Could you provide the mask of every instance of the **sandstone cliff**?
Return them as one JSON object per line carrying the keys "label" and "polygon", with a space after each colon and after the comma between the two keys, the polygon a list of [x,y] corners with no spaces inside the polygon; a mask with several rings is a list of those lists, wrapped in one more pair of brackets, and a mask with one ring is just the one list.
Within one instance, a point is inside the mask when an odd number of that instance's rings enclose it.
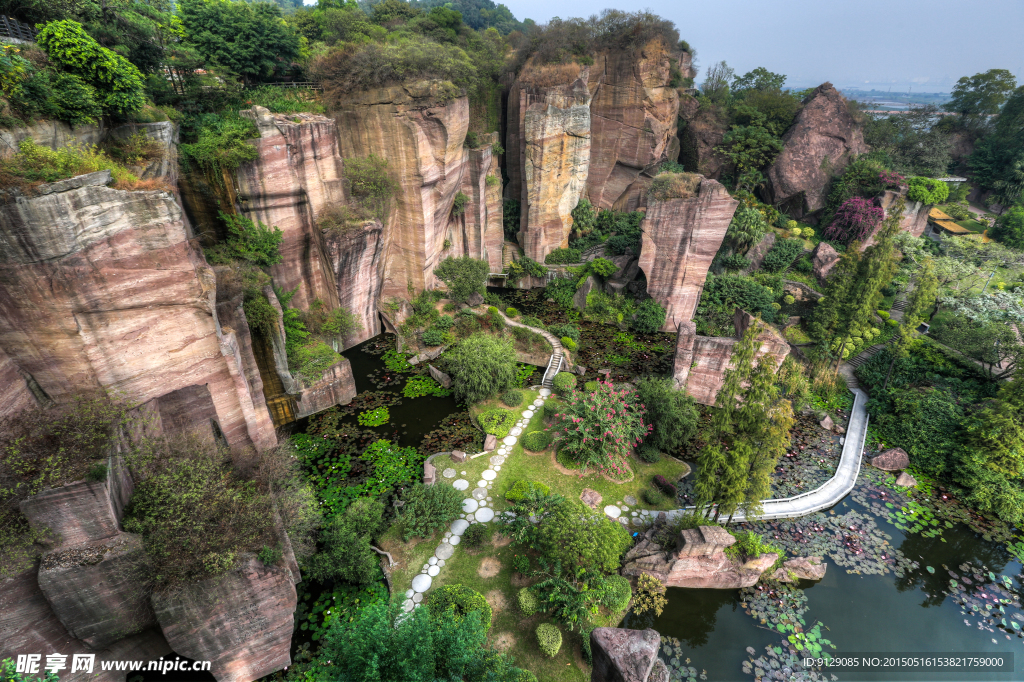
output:
{"label": "sandstone cliff", "polygon": [[688,94],[683,94],[679,101],[679,117],[680,121],[678,133],[680,147],[679,160],[687,171],[699,173],[709,178],[719,179],[723,170],[731,163],[728,158],[715,151],[715,147],[721,144],[728,127],[725,121],[718,118],[716,111],[712,109],[701,109],[696,98]]}
{"label": "sandstone cliff", "polygon": [[[340,138],[340,153],[344,158],[376,155],[387,158],[389,173],[400,184],[384,227],[385,244],[382,274],[382,295],[404,297],[437,284],[432,270],[441,259],[454,199],[462,186],[468,158],[464,143],[469,121],[469,106],[466,96],[452,96],[440,82],[420,81],[353,94],[335,114]],[[480,252],[468,254],[478,258],[487,257]]]}
{"label": "sandstone cliff", "polygon": [[673,60],[685,74],[690,69],[690,55],[667,48],[659,38],[633,53],[625,50],[605,50],[595,55],[595,63],[589,69],[588,87],[592,93],[590,107],[591,129],[591,147],[587,186],[588,199],[599,208],[631,211],[643,204],[643,194],[654,168],[666,159],[677,160],[679,151],[676,130],[680,97],[670,85]]}
{"label": "sandstone cliff", "polygon": [[864,141],[862,129],[849,112],[846,101],[831,83],[824,83],[813,91],[783,137],[784,148],[767,173],[766,191],[770,202],[794,218],[801,218],[824,207],[829,180],[841,172],[854,157],[870,150]]}
{"label": "sandstone cliff", "polygon": [[556,65],[538,65],[528,62],[509,90],[506,139],[509,180],[506,197],[520,201],[521,221],[519,241],[528,257],[540,262],[554,249],[566,246],[573,221],[571,215],[586,187],[591,153],[591,94],[588,88],[589,70],[576,64]]}
{"label": "sandstone cliff", "polygon": [[[678,388],[684,388],[698,402],[705,405],[714,405],[718,393],[724,382],[724,373],[729,367],[734,347],[754,318],[748,313],[737,309],[735,317],[736,337],[713,337],[697,336],[695,324],[689,320],[679,324],[677,343],[672,374]],[[782,334],[767,324],[759,338],[761,345],[754,358],[769,356],[778,368],[791,349]]]}
{"label": "sandstone cliff", "polygon": [[355,345],[375,336],[382,331],[377,309],[378,300],[381,294],[386,246],[384,229],[380,222],[375,220],[347,230],[327,230],[323,232],[326,259],[333,273],[333,278],[338,304],[359,317],[363,330],[345,339],[346,347]]}
{"label": "sandstone cliff", "polygon": [[492,152],[492,145],[498,142],[497,132],[479,136],[482,146],[468,149],[467,170],[463,175],[461,191],[469,200],[462,215],[450,217],[446,242],[450,245],[441,253],[441,257],[468,255],[488,261],[490,272],[501,272],[503,268],[502,259],[502,246],[504,239],[502,204],[501,173],[497,158]]}
{"label": "sandstone cliff", "polygon": [[730,196],[722,185],[714,180],[699,178],[697,191],[690,197],[651,202],[642,225],[642,243],[639,264],[647,279],[647,292],[666,308],[666,320],[663,330],[674,331],[681,323],[688,322],[695,312],[710,264],[721,245],[738,202]]}
{"label": "sandstone cliff", "polygon": [[159,191],[130,192],[108,188],[109,172],[100,172],[39,187],[37,197],[23,197],[0,206],[0,347],[17,368],[23,381],[32,380],[51,398],[103,388],[118,389],[138,404],[185,386],[208,383],[221,428],[230,444],[272,445],[277,440],[270,422],[261,418],[254,406],[261,400],[244,379],[235,332],[221,329],[214,306],[215,275],[187,238],[182,212],[172,195]]}

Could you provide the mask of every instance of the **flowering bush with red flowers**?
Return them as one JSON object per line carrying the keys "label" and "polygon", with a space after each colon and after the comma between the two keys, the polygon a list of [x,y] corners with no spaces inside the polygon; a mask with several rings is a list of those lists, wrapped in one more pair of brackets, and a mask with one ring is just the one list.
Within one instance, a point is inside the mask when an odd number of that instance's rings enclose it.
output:
{"label": "flowering bush with red flowers", "polygon": [[893,171],[884,171],[879,174],[879,179],[886,188],[897,188],[905,184],[905,176],[902,175]]}
{"label": "flowering bush with red flowers", "polygon": [[834,219],[824,233],[826,239],[848,243],[865,239],[884,217],[884,210],[879,206],[875,205],[873,201],[859,196],[854,196],[843,203],[836,212]]}
{"label": "flowering bush with red flowers", "polygon": [[555,416],[548,430],[554,438],[559,451],[566,454],[584,467],[591,466],[604,470],[613,475],[627,472],[625,461],[631,449],[639,445],[644,437],[650,433],[652,426],[644,422],[645,406],[637,402],[637,394],[631,389],[616,389],[612,383],[599,382],[595,391],[575,390],[563,397],[564,407]]}

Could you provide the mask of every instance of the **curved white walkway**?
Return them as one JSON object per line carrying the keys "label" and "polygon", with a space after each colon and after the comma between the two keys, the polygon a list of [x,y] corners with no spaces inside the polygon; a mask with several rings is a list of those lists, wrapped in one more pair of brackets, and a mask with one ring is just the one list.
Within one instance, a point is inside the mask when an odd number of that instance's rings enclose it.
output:
{"label": "curved white walkway", "polygon": [[[791,497],[763,501],[763,513],[750,520],[768,520],[800,517],[831,507],[843,499],[853,488],[859,475],[868,422],[868,417],[865,406],[868,396],[861,388],[851,388],[855,398],[845,438],[841,459],[834,476],[817,489]],[[696,507],[691,506],[668,512],[669,516],[692,512]],[[742,522],[747,520],[744,514],[738,511],[732,517],[732,522]]]}

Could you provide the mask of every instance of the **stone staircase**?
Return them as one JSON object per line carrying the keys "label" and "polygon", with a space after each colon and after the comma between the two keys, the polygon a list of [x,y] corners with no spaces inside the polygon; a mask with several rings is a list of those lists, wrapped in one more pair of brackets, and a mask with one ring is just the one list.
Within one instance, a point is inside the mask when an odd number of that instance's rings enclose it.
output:
{"label": "stone staircase", "polygon": [[502,269],[503,271],[510,265],[512,261],[519,257],[520,251],[518,245],[512,242],[507,241],[503,243],[502,252]]}
{"label": "stone staircase", "polygon": [[549,363],[542,380],[542,386],[551,389],[553,385],[553,378],[561,369],[563,362],[563,354],[561,348],[557,347],[554,351],[549,361]]}
{"label": "stone staircase", "polygon": [[886,346],[886,344],[875,344],[865,349],[845,363],[851,367],[856,368],[862,365]]}

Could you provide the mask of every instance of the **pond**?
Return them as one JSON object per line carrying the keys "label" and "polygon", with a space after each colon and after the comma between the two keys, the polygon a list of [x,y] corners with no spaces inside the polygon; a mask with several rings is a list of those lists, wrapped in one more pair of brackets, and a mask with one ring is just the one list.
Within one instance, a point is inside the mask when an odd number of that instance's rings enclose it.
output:
{"label": "pond", "polygon": [[[869,516],[890,539],[886,541],[905,556],[905,573],[867,574],[858,563],[852,574],[828,557],[826,578],[817,583],[802,581],[798,589],[787,590],[805,601],[805,631],[820,621],[822,634],[837,648],[825,650],[835,656],[876,653],[920,653],[945,654],[974,652],[1014,658],[1015,673],[991,673],[829,672],[842,681],[852,680],[1021,679],[1024,668],[1024,639],[1020,635],[1024,620],[1021,609],[1021,564],[1013,559],[998,542],[986,540],[981,534],[959,522],[944,530],[941,536],[908,535],[849,496],[825,516],[838,517],[852,512]],[[623,627],[653,627],[665,638],[676,638],[661,649],[663,659],[674,669],[673,680],[690,678],[677,672],[683,668],[694,668],[694,679],[725,681],[755,679],[753,674],[744,674],[743,662],[761,658],[767,679],[779,679],[785,664],[779,660],[777,669],[770,665],[774,657],[765,655],[766,647],[782,647],[787,637],[775,631],[771,614],[765,623],[749,614],[759,595],[755,590],[708,590],[668,588],[668,604],[660,617],[628,615]],[[780,593],[760,602],[773,608]],[[995,613],[995,618],[984,619],[977,614]],[[753,524],[755,530],[764,531],[768,526]]]}

